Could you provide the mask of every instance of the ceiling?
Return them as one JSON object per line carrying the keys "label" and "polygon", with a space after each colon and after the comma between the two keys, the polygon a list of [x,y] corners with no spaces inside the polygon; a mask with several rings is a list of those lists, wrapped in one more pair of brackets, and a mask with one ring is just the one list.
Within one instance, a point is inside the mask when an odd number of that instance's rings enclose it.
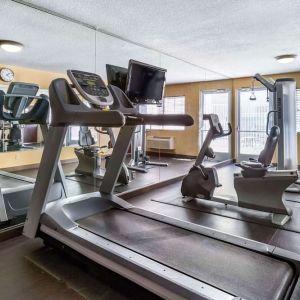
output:
{"label": "ceiling", "polygon": [[[168,69],[167,82],[174,83],[250,76],[258,72],[265,74],[287,72],[300,70],[300,1],[296,0],[172,0],[127,0],[29,0],[19,1],[1,0],[0,13],[0,39],[9,39],[18,41],[25,45],[24,51],[18,54],[10,54],[0,51],[0,63],[15,64],[36,68],[63,72],[69,68],[78,68],[105,74],[105,64],[109,63],[124,66],[128,65],[128,60],[132,58],[164,67]],[[294,53],[299,55],[294,63],[283,65],[273,60],[276,55]],[[96,34],[93,28],[97,28]],[[77,21],[85,24],[80,25]]]}

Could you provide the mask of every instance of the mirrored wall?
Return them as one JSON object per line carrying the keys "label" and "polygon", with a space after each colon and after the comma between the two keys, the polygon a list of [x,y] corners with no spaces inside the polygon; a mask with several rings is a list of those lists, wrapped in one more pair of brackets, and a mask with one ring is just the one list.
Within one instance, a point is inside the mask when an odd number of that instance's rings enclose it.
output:
{"label": "mirrored wall", "polygon": [[[79,70],[98,74],[108,83],[106,64],[127,69],[131,59],[164,69],[166,80],[162,100],[158,103],[134,104],[136,111],[143,114],[160,115],[189,114],[194,120],[193,126],[185,126],[180,123],[168,124],[155,123],[141,125],[135,128],[121,174],[116,185],[115,192],[121,193],[185,175],[193,164],[202,144],[207,128],[202,119],[202,113],[221,113],[224,124],[229,122],[234,109],[231,104],[232,81],[224,76],[188,62],[186,58],[174,58],[171,53],[167,54],[106,33],[87,25],[88,22],[81,23],[13,2],[4,0],[0,11],[2,39],[17,41],[25,46],[20,53],[11,53],[1,50],[0,61],[1,70],[5,73],[0,82],[2,112],[10,117],[1,116],[0,165],[0,185],[3,190],[7,189],[12,197],[4,195],[4,202],[0,203],[0,228],[17,223],[23,222],[40,163],[47,134],[47,127],[51,122],[51,111],[46,104],[44,110],[44,117],[32,115],[36,107],[48,101],[50,83],[57,78],[67,78],[67,69]],[[113,162],[110,158],[120,129],[97,127],[84,127],[74,123],[67,131],[60,156],[63,173],[55,177],[59,184],[60,178],[66,187],[53,190],[52,200],[63,197],[65,192],[70,196],[97,191],[102,183],[102,178],[108,165]],[[230,158],[232,154],[231,141],[230,138],[215,146],[224,154],[219,159]],[[209,91],[218,98],[210,105],[208,95]],[[215,110],[221,102],[222,112]],[[221,91],[227,93],[223,98]]]}

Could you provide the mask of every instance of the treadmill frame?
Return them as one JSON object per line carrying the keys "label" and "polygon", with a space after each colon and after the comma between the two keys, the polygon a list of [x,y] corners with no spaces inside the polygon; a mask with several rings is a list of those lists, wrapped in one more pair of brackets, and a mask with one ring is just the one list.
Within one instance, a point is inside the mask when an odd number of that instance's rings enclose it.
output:
{"label": "treadmill frame", "polygon": [[[135,130],[135,126],[122,126],[110,160],[106,171],[106,175],[103,181],[99,192],[72,197],[53,202],[47,204],[45,200],[48,196],[55,173],[67,128],[67,126],[59,127],[50,126],[39,171],[43,176],[43,181],[39,181],[34,190],[23,233],[28,237],[33,238],[39,235],[39,231],[55,239],[96,262],[135,282],[162,297],[170,299],[190,299],[194,297],[201,299],[234,299],[234,296],[177,271],[145,257],[79,227],[76,221],[79,216],[68,211],[65,206],[75,203],[79,205],[80,216],[88,215],[97,211],[114,207],[126,210],[139,215],[223,241],[281,259],[288,261],[296,267],[296,276],[300,272],[300,255],[288,251],[274,246],[226,233],[207,227],[149,211],[134,206],[112,193],[125,157]],[[90,204],[91,199],[95,199],[96,205]]]}
{"label": "treadmill frame", "polygon": [[[28,207],[24,207],[18,211],[14,211],[14,210],[9,203],[9,199],[6,199],[6,194],[19,193],[23,201],[24,197],[22,192],[35,189],[34,187],[36,180],[32,178],[0,170],[0,176],[4,176],[24,183],[19,186],[15,187],[4,188],[0,188],[0,222],[6,222],[18,216],[25,215]],[[58,183],[60,187],[58,187],[61,191],[61,196],[59,199],[66,198],[68,195],[65,177],[63,171],[62,167],[60,162],[58,162],[54,178],[54,183]],[[44,142],[47,138],[48,127],[46,124],[39,124],[41,129]],[[50,199],[48,200],[52,201],[57,199]],[[28,198],[28,206],[30,200]]]}

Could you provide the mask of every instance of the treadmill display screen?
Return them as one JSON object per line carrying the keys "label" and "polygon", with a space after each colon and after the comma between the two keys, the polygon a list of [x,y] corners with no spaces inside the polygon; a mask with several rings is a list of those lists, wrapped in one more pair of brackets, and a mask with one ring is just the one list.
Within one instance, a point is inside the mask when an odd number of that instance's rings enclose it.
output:
{"label": "treadmill display screen", "polygon": [[129,64],[127,81],[126,92],[127,95],[132,102],[139,104],[156,104],[161,102],[163,95],[165,80],[165,76],[166,70],[161,68],[149,65],[139,62],[132,60],[130,60]]}
{"label": "treadmill display screen", "polygon": [[[102,80],[101,77],[96,75],[97,74],[86,73],[77,71],[73,71],[73,74],[76,79],[78,83],[84,91],[85,92],[90,95],[95,96],[105,97],[109,96],[109,92],[108,92],[105,84]],[[106,99],[102,99],[102,101],[104,100]]]}
{"label": "treadmill display screen", "polygon": [[11,83],[8,89],[7,94],[12,94],[26,96],[35,96],[37,93],[39,89],[39,86],[34,84],[15,83]]}

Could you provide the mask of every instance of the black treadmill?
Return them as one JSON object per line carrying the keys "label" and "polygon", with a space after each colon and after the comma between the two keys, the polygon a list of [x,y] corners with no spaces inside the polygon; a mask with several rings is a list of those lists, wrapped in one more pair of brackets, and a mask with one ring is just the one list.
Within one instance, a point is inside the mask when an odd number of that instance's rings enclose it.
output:
{"label": "black treadmill", "polygon": [[[48,97],[45,95],[36,96],[39,89],[38,84],[19,82],[11,82],[6,93],[0,90],[0,121],[5,122],[16,122],[19,124],[39,124],[41,128],[44,139],[46,139],[47,131],[47,119],[49,107]],[[12,222],[16,219],[25,218],[25,217],[36,179],[0,170],[0,224],[5,224],[8,222]],[[67,191],[63,172],[60,163],[50,192],[48,201],[53,201],[67,197]]]}
{"label": "black treadmill", "polygon": [[[68,71],[72,86],[64,79],[57,79],[52,82],[50,88],[50,103],[53,116],[38,175],[39,180],[36,184],[24,229],[24,235],[33,238],[39,236],[46,240],[53,239],[94,261],[122,275],[166,299],[251,299],[255,300],[288,299],[299,296],[295,287],[298,276],[300,258],[283,251],[277,252],[266,244],[235,236],[207,227],[136,207],[112,193],[136,126],[149,124],[158,125],[171,125],[192,126],[194,121],[187,115],[144,115],[137,112],[126,96],[119,88],[112,86],[106,87],[100,75],[79,71]],[[68,198],[46,204],[46,201],[67,129],[70,124],[78,124],[88,126],[121,127],[120,132],[109,163],[99,192]],[[85,100],[97,105],[100,109],[90,108],[83,103],[74,91],[73,86]],[[109,111],[100,108],[108,105],[114,109]]]}

